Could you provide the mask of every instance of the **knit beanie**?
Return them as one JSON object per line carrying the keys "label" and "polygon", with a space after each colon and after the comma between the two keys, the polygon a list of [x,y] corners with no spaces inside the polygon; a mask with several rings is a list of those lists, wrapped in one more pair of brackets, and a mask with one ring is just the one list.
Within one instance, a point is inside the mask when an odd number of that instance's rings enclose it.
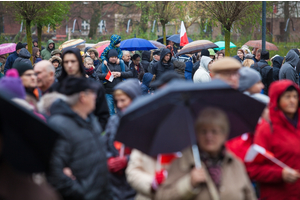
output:
{"label": "knit beanie", "polygon": [[16,46],[16,51],[23,48],[23,45],[20,41]]}
{"label": "knit beanie", "polygon": [[18,62],[20,63],[15,63],[13,66],[13,68],[17,70],[19,74],[20,78],[24,73],[25,71],[29,70],[33,70],[32,64],[31,66],[30,64],[23,62]]}
{"label": "knit beanie", "polygon": [[11,96],[11,98],[16,98],[25,99],[26,95],[25,89],[20,78],[19,79],[18,71],[15,69],[11,69],[7,71],[6,76],[0,79],[0,90],[7,91]]}
{"label": "knit beanie", "polygon": [[264,60],[268,60],[269,58],[269,52],[265,50],[264,49],[261,53],[261,59]]}
{"label": "knit beanie", "polygon": [[114,90],[118,90],[118,89],[123,91],[124,92],[133,100],[137,97],[142,95],[142,92],[140,84],[138,80],[136,79],[129,79],[117,84],[114,88]]}
{"label": "knit beanie", "polygon": [[118,57],[118,53],[116,49],[111,49],[110,51],[109,49],[108,55],[108,59],[111,57]]}
{"label": "knit beanie", "polygon": [[202,49],[201,52],[201,56],[208,56],[209,58],[210,54],[209,51],[206,49]]}
{"label": "knit beanie", "polygon": [[250,88],[256,83],[260,81],[261,81],[261,77],[260,73],[255,70],[251,68],[246,67],[242,67],[239,71],[240,76],[239,81],[239,89],[241,92],[245,91]]}

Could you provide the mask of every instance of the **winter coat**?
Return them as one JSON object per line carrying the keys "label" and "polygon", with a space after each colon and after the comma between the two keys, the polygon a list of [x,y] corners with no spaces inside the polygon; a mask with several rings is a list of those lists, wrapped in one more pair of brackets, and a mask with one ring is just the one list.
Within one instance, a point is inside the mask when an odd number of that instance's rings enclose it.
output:
{"label": "winter coat", "polygon": [[[124,72],[122,72],[121,63],[119,65],[117,64],[113,64],[109,62],[108,61],[108,66],[111,72],[121,72],[121,77],[115,78],[114,78],[112,82],[107,81],[105,78],[107,75],[107,70],[104,72],[102,72],[102,68],[105,68],[106,70],[106,67],[99,67],[96,72],[97,77],[98,75],[99,80],[105,81],[103,85],[104,85],[105,90],[106,94],[113,94],[113,89],[118,83],[122,82],[124,78],[132,78],[133,76],[132,71],[127,68],[126,66]],[[104,66],[104,64],[101,65]],[[119,61],[122,62],[124,61]],[[123,65],[125,66],[125,64]]]}
{"label": "winter coat", "polygon": [[132,61],[129,65],[129,69],[130,69],[133,75],[132,77],[135,78],[139,79],[141,82],[145,73],[144,68],[144,67],[141,62],[140,64],[139,62],[139,71],[140,69],[139,73],[135,68],[135,65]]}
{"label": "winter coat", "polygon": [[[51,116],[48,122],[50,126],[55,127],[61,132],[62,136],[56,144],[54,148],[50,166],[50,172],[48,176],[48,180],[61,194],[66,199],[82,199],[89,200],[101,199],[106,200],[111,198],[110,193],[108,174],[105,152],[105,144],[104,137],[101,135],[102,131],[101,127],[96,118],[93,114],[89,115],[87,120],[83,119],[77,114],[62,100],[58,100],[52,104],[50,110]],[[72,170],[72,174],[77,178],[74,180],[64,175],[63,170],[64,167],[68,167]]]}
{"label": "winter coat", "polygon": [[151,73],[145,73],[143,77],[142,83],[141,85],[142,93],[143,95],[147,95],[149,93],[150,89],[150,84],[152,80],[153,76]]}
{"label": "winter coat", "polygon": [[241,59],[240,58],[240,57],[236,55],[232,57],[234,58],[240,62],[241,64],[242,62],[243,64],[244,58],[243,60]]}
{"label": "winter coat", "polygon": [[[274,155],[273,156],[293,169],[298,170],[300,169],[300,164],[299,160],[300,156],[300,115],[300,110],[298,107],[298,117],[297,128],[291,123],[285,115],[278,107],[278,100],[288,87],[293,86],[297,88],[298,94],[300,92],[295,83],[289,80],[275,82],[271,85],[269,93],[270,98],[269,109],[270,122],[264,121],[258,128],[255,134],[254,143],[263,147]],[[251,163],[252,170],[248,171],[250,178],[257,181],[260,185],[261,199],[268,200],[280,199],[281,200],[300,200],[300,179],[293,183],[287,183],[282,180],[282,168],[270,161],[266,159],[262,162],[256,163]]]}
{"label": "winter coat", "polygon": [[267,61],[261,59],[259,62],[255,63],[249,67],[256,70],[260,73],[260,74],[262,78],[262,82],[264,85],[264,94],[267,95],[268,95],[268,91],[270,86],[273,81],[273,68],[270,66],[269,66]]}
{"label": "winter coat", "polygon": [[250,147],[253,143],[254,139],[254,134],[246,133],[243,134],[243,135],[236,137],[227,141],[226,144],[226,148],[230,151],[236,156],[242,160],[243,162],[246,155],[246,154]]}
{"label": "winter coat", "polygon": [[274,81],[280,80],[279,79],[279,72],[282,65],[282,63],[284,58],[280,56],[275,56],[277,57],[273,58],[272,63],[273,61],[273,77]]}
{"label": "winter coat", "polygon": [[148,68],[148,72],[150,72],[151,74],[153,66],[157,64],[156,63],[160,62],[158,61],[153,58],[153,59],[150,63]]}
{"label": "winter coat", "polygon": [[133,149],[131,153],[130,159],[126,170],[126,174],[128,183],[132,186],[132,188],[136,190],[137,194],[135,199],[138,200],[150,200],[154,198],[154,193],[151,192],[151,184],[155,176],[156,164],[156,159],[153,158],[139,151],[140,150]]}
{"label": "winter coat", "polygon": [[101,57],[100,57],[103,63],[104,60],[108,61],[108,60],[107,56],[109,51],[112,49],[116,49],[118,53],[118,57],[121,61],[123,54],[120,48],[119,47],[115,47],[117,41],[121,40],[121,37],[115,34],[113,34],[110,39],[110,45],[106,47],[101,55]]}
{"label": "winter coat", "polygon": [[298,56],[295,52],[294,50],[290,50],[287,54],[286,56],[286,60],[284,64],[282,66],[279,72],[279,80],[286,79],[288,79],[292,81],[298,85],[299,85],[299,75],[296,71],[296,67],[299,61],[299,57]]}
{"label": "winter coat", "polygon": [[244,165],[228,151],[226,151],[225,156],[222,162],[222,180],[219,192],[210,176],[204,163],[202,161],[202,166],[206,173],[207,182],[203,184],[200,184],[197,188],[193,188],[191,184],[191,178],[190,173],[194,166],[194,160],[192,152],[191,147],[189,147],[182,152],[182,157],[175,160],[171,165],[168,171],[168,177],[163,184],[159,187],[157,193],[156,191],[155,199],[172,200],[179,200],[183,199],[188,200],[208,200],[212,199],[229,200],[256,200],[255,196],[254,191],[251,184],[246,172]]}
{"label": "winter coat", "polygon": [[13,64],[15,61],[19,56],[16,51],[14,52],[10,55],[8,56],[5,64],[4,70],[4,74],[6,74],[6,71],[12,68]]}
{"label": "winter coat", "polygon": [[55,70],[55,78],[58,78],[61,74],[62,70],[62,66],[60,64]]}
{"label": "winter coat", "polygon": [[149,66],[150,64],[150,60],[151,52],[149,51],[143,51],[142,54],[142,59],[141,63],[144,69],[145,73],[149,72],[151,71],[148,71]]}
{"label": "winter coat", "polygon": [[185,79],[188,80],[192,80],[193,76],[192,77],[193,67],[193,62],[192,61],[189,61],[185,62],[186,67],[185,70]]}
{"label": "winter coat", "polygon": [[100,65],[101,67],[101,63],[99,59],[99,53],[95,48],[91,48],[86,52],[91,53],[89,52],[94,52],[95,56],[95,60],[94,58],[93,62],[95,69],[96,71]]}
{"label": "winter coat", "polygon": [[174,68],[174,70],[183,78],[181,79],[185,79],[185,69],[186,67],[185,62],[179,61],[180,60],[176,60],[173,62]]}
{"label": "winter coat", "polygon": [[31,56],[30,52],[26,49],[24,48],[23,47],[20,51],[19,56],[15,61],[14,64],[20,63],[22,62],[27,63],[31,65],[32,65],[31,61],[29,60]]}
{"label": "winter coat", "polygon": [[[51,57],[51,52],[55,49],[55,45],[54,41],[50,39],[51,40],[48,40],[47,44],[47,48],[43,49],[41,52],[41,56],[43,60],[49,60]],[[53,43],[54,45],[53,49],[51,49],[49,48],[49,44],[50,44]]]}
{"label": "winter coat", "polygon": [[[152,72],[150,72],[154,75],[156,75],[156,79],[160,79],[159,78],[164,72],[169,71],[173,71],[174,69],[173,63],[171,61],[172,55],[170,50],[168,49],[164,49],[162,51],[161,50],[160,61],[155,64],[152,69]],[[168,62],[167,63],[163,63],[164,58],[167,54],[171,54],[171,56]]]}
{"label": "winter coat", "polygon": [[196,83],[203,82],[207,82],[211,81],[211,76],[210,78],[208,66],[209,64],[212,60],[211,58],[206,56],[202,56],[199,69],[196,71],[193,77],[193,81]]}

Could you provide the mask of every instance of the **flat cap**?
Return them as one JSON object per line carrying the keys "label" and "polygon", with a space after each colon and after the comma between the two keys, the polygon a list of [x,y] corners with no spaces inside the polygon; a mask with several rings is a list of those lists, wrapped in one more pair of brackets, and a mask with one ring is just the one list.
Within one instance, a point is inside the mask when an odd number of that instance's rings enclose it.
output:
{"label": "flat cap", "polygon": [[242,66],[242,64],[238,61],[235,59],[231,57],[225,57],[222,59],[218,60],[214,62],[213,63],[210,70],[214,73],[221,71],[228,70],[237,70],[241,68]]}

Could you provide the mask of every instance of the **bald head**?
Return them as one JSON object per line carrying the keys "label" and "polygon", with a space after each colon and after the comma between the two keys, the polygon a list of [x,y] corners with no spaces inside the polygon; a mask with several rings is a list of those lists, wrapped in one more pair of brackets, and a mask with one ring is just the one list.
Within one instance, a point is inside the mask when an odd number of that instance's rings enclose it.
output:
{"label": "bald head", "polygon": [[39,62],[35,65],[34,70],[37,76],[37,83],[38,87],[43,91],[41,92],[46,92],[51,86],[54,83],[55,77],[54,78],[55,73],[55,69],[51,62],[49,61],[44,60]]}

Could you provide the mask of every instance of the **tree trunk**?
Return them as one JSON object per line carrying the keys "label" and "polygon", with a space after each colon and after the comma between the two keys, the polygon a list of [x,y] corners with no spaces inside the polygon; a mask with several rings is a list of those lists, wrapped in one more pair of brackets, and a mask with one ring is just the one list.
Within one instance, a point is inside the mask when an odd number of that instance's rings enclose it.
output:
{"label": "tree trunk", "polygon": [[[284,22],[286,26],[286,23],[289,17],[289,3],[290,2],[286,1],[284,3]],[[285,33],[284,34],[284,42],[288,42],[289,34],[289,23],[287,26],[287,29]]]}
{"label": "tree trunk", "polygon": [[38,48],[41,49],[41,45],[42,41],[41,43],[42,37],[42,25],[40,24],[37,25],[38,39]]}
{"label": "tree trunk", "polygon": [[149,6],[147,1],[143,2],[142,0],[141,2],[141,15],[139,27],[141,33],[143,33],[147,32],[148,27],[149,13]]}
{"label": "tree trunk", "polygon": [[228,31],[228,29],[224,27],[225,35],[225,56],[230,56],[230,36],[231,38],[230,27]]}
{"label": "tree trunk", "polygon": [[167,45],[166,40],[166,23],[165,22],[161,22],[162,26],[163,40],[163,44]]}
{"label": "tree trunk", "polygon": [[[31,55],[32,53],[32,40],[31,27],[30,29],[31,24],[31,20],[26,20],[26,34],[28,47],[28,51],[29,51]],[[30,58],[31,62],[33,62],[32,55]]]}
{"label": "tree trunk", "polygon": [[[97,33],[97,29],[99,21],[100,23],[100,18],[101,14],[100,13],[103,9],[102,10],[103,6],[102,2],[97,2],[99,3],[98,5],[100,6],[97,6],[93,9],[94,11],[91,18],[90,24],[90,28],[88,37],[93,38]],[[97,3],[96,1],[95,3]]]}

